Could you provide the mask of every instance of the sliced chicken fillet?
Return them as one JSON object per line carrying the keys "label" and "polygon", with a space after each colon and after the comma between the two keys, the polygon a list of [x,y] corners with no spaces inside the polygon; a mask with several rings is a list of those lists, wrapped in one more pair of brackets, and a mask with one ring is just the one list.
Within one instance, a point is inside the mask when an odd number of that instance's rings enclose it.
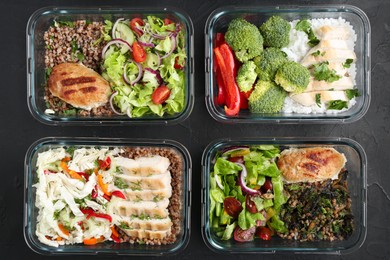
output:
{"label": "sliced chicken fillet", "polygon": [[168,217],[169,213],[167,208],[169,204],[169,199],[164,199],[160,201],[156,202],[150,201],[137,201],[139,202],[132,201],[128,201],[119,199],[114,201],[111,201],[107,209],[109,213],[127,217],[145,215],[151,218],[164,218]]}
{"label": "sliced chicken fillet", "polygon": [[113,221],[116,222],[120,223],[125,224],[131,229],[141,229],[155,231],[161,231],[170,229],[173,223],[169,217],[161,219],[141,219],[137,218],[129,217],[114,216]]}
{"label": "sliced chicken fillet", "polygon": [[319,81],[314,79],[314,77],[311,77],[308,85],[305,91],[306,92],[318,91],[331,90],[337,91],[340,90],[352,89],[354,85],[353,80],[349,77],[343,77],[340,79],[336,81],[330,83],[323,80]]}
{"label": "sliced chicken fillet", "polygon": [[156,190],[165,189],[169,187],[170,187],[171,179],[171,175],[169,171],[164,172],[166,173],[156,175],[152,175],[149,177],[134,176],[132,175],[118,174],[114,177],[119,178],[123,180],[129,187],[128,189],[133,190]]}
{"label": "sliced chicken fillet", "polygon": [[320,100],[325,103],[334,100],[339,100],[346,101],[350,100],[346,97],[345,91],[316,91],[312,92],[308,92],[297,94],[290,94],[290,98],[304,106],[311,106],[316,104],[316,95],[320,93]]}
{"label": "sliced chicken fillet", "polygon": [[321,40],[330,39],[347,40],[352,37],[351,32],[351,31],[348,27],[344,26],[343,26],[323,25],[325,26],[319,27],[316,31],[315,29],[315,33]]}
{"label": "sliced chicken fillet", "polygon": [[153,201],[160,200],[166,198],[170,198],[172,194],[172,189],[169,187],[167,188],[155,190],[134,190],[126,189],[124,192],[128,200],[132,201],[137,200],[146,200]]}
{"label": "sliced chicken fillet", "polygon": [[300,63],[304,66],[307,67],[323,62],[329,62],[329,63],[333,62],[340,63],[344,63],[347,59],[351,59],[356,60],[356,56],[355,52],[351,50],[339,49],[320,49],[321,53],[325,54],[316,56],[312,55],[313,52],[309,51],[309,53],[304,57]]}
{"label": "sliced chicken fillet", "polygon": [[162,231],[154,231],[138,229],[132,229],[134,230],[127,229],[123,229],[123,230],[128,236],[132,238],[147,239],[153,240],[154,239],[163,239],[171,234],[171,229],[166,230]]}
{"label": "sliced chicken fillet", "polygon": [[155,174],[160,174],[166,172],[170,164],[169,158],[158,156],[153,156],[151,157],[144,157],[136,159],[132,159],[120,157],[116,158],[114,164],[122,170],[124,174],[128,175],[145,176],[149,176]]}

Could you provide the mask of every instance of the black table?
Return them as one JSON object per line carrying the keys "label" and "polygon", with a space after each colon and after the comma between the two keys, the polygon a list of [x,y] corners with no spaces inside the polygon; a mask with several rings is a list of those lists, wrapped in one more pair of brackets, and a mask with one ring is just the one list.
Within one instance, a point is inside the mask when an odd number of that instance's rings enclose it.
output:
{"label": "black table", "polygon": [[[0,97],[1,170],[0,195],[0,259],[48,259],[30,250],[24,241],[22,225],[23,205],[23,164],[25,152],[31,143],[40,138],[48,136],[79,136],[141,138],[164,138],[177,140],[186,146],[192,155],[193,165],[193,177],[192,226],[190,244],[180,255],[174,257],[178,259],[264,259],[280,259],[284,258],[303,259],[326,259],[332,256],[294,255],[245,255],[227,256],[215,254],[206,247],[201,237],[200,202],[201,170],[200,163],[202,151],[208,143],[215,139],[223,137],[255,137],[306,136],[310,137],[333,136],[348,137],[357,141],[365,148],[368,158],[368,228],[367,239],[361,248],[353,253],[339,258],[344,259],[390,259],[390,195],[390,175],[387,171],[390,167],[389,153],[387,149],[390,145],[390,17],[390,2],[385,0],[357,1],[329,1],[335,4],[352,4],[362,9],[369,17],[372,29],[372,99],[370,108],[364,118],[352,124],[330,125],[224,125],[213,120],[206,110],[204,99],[204,24],[211,11],[220,6],[231,4],[307,4],[312,1],[240,1],[236,0],[160,1],[151,0],[135,1],[89,1],[85,0],[53,1],[3,0],[0,4],[1,49],[0,54],[1,88],[3,93]],[[167,127],[160,126],[66,127],[55,127],[43,125],[35,120],[28,111],[26,99],[26,73],[25,30],[28,18],[36,9],[49,5],[65,6],[70,5],[87,6],[85,5],[173,6],[183,9],[192,17],[195,30],[195,107],[190,117],[181,124]],[[69,257],[60,259],[94,259],[90,256]]]}

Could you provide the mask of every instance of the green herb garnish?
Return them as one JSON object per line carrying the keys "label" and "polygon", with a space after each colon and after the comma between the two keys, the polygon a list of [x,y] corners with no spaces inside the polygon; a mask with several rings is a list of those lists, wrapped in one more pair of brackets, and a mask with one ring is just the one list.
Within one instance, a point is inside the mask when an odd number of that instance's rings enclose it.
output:
{"label": "green herb garnish", "polygon": [[114,185],[119,188],[121,189],[125,189],[129,187],[129,186],[123,179],[119,178],[115,178],[114,181]]}
{"label": "green herb garnish", "polygon": [[304,20],[300,20],[296,25],[295,28],[296,30],[305,32],[307,35],[309,40],[308,42],[309,46],[313,47],[317,45],[320,41],[319,40],[315,35],[311,27],[311,25],[309,21],[305,19]]}
{"label": "green herb garnish", "polygon": [[321,52],[320,50],[317,50],[317,51],[310,54],[313,55],[315,57],[320,56],[324,56],[326,52],[324,51],[325,52]]}
{"label": "green herb garnish", "polygon": [[346,95],[349,100],[353,99],[355,97],[359,97],[360,95],[359,91],[357,90],[359,89],[349,89],[345,91]]}
{"label": "green herb garnish", "polygon": [[316,103],[318,107],[321,107],[321,94],[319,93],[318,92],[315,96]]}
{"label": "green herb garnish", "polygon": [[346,61],[342,64],[344,68],[350,68],[351,64],[353,63],[353,59],[346,59]]}
{"label": "green herb garnish", "polygon": [[59,27],[63,26],[67,26],[72,28],[75,27],[75,22],[69,21],[54,21],[54,26]]}
{"label": "green herb garnish", "polygon": [[333,100],[329,102],[327,108],[330,109],[337,110],[341,110],[345,108],[348,108],[348,104],[347,101],[337,100]]}
{"label": "green herb garnish", "polygon": [[77,110],[75,109],[69,109],[62,111],[62,114],[65,116],[75,116],[77,114]]}
{"label": "green herb garnish", "polygon": [[327,61],[316,64],[314,64],[314,78],[317,80],[323,80],[330,83],[338,80],[342,77],[341,76],[336,74],[336,71],[333,69],[329,69],[328,64],[329,66],[329,62]]}

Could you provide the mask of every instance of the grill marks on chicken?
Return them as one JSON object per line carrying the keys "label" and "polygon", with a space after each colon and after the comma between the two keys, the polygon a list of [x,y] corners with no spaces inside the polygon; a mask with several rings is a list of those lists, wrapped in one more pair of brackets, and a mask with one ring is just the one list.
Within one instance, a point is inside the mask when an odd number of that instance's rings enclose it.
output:
{"label": "grill marks on chicken", "polygon": [[310,182],[321,181],[329,179],[336,179],[341,170],[345,167],[346,160],[345,156],[333,148],[321,147],[316,147],[314,148],[291,148],[283,151],[277,163],[283,177],[288,183],[303,182]]}

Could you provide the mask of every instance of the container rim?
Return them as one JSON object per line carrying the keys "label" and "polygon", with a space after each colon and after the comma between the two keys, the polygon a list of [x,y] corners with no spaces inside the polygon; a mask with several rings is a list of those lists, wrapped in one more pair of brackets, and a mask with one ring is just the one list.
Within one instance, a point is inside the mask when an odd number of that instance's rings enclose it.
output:
{"label": "container rim", "polygon": [[[194,86],[194,28],[192,20],[188,13],[182,9],[173,6],[159,7],[136,7],[132,8],[128,7],[112,6],[105,5],[84,7],[80,6],[52,6],[54,5],[40,8],[33,12],[29,18],[26,27],[26,47],[27,81],[27,102],[28,108],[32,116],[38,121],[47,125],[100,125],[104,126],[121,125],[172,125],[180,123],[187,119],[190,115],[193,109],[195,101]],[[185,85],[186,95],[185,99],[186,105],[182,111],[166,118],[162,117],[142,118],[123,118],[119,119],[115,117],[100,118],[98,117],[85,118],[79,117],[75,119],[68,119],[64,117],[50,117],[37,111],[37,105],[33,99],[33,91],[35,73],[34,58],[34,51],[35,47],[33,42],[34,38],[34,30],[37,19],[41,16],[51,12],[62,14],[84,14],[88,11],[91,14],[109,14],[113,12],[128,12],[129,14],[138,13],[146,14],[161,13],[171,13],[180,17],[182,22],[186,25],[188,35],[186,36],[187,42],[186,79],[186,87]]]}
{"label": "container rim", "polygon": [[[205,36],[205,92],[205,101],[207,109],[212,118],[217,121],[223,123],[238,123],[242,124],[253,123],[292,124],[312,124],[310,123],[322,124],[337,123],[335,124],[348,123],[352,123],[361,119],[368,111],[371,101],[371,28],[369,18],[363,10],[353,5],[333,4],[319,4],[301,5],[297,4],[275,5],[266,4],[264,5],[250,5],[236,6],[230,5],[217,8],[211,12],[206,21],[204,30]],[[228,117],[218,112],[211,96],[211,85],[213,81],[212,66],[211,62],[212,58],[212,50],[210,44],[212,35],[210,35],[210,31],[218,17],[222,16],[226,13],[237,12],[259,13],[258,14],[270,12],[286,13],[291,12],[309,12],[307,11],[318,12],[333,11],[353,13],[357,15],[362,21],[363,27],[365,34],[361,36],[364,37],[365,50],[364,55],[365,55],[363,64],[364,72],[362,83],[366,95],[362,105],[355,114],[342,116],[337,114],[320,117],[300,116],[294,116],[284,117],[282,116],[274,117],[267,115],[260,117],[250,118]]]}
{"label": "container rim", "polygon": [[[155,256],[163,256],[161,255],[171,256],[176,255],[183,251],[188,246],[191,235],[191,213],[192,191],[192,161],[191,156],[187,148],[179,142],[169,139],[124,138],[104,138],[82,137],[44,137],[33,142],[27,150],[24,160],[24,198],[23,221],[23,233],[24,239],[28,247],[33,251],[42,255],[100,255]],[[112,147],[117,146],[135,146],[140,145],[152,147],[156,146],[171,147],[177,150],[183,157],[184,166],[183,185],[189,189],[183,191],[183,211],[185,216],[183,216],[183,234],[180,241],[178,241],[176,246],[165,252],[161,250],[155,251],[149,249],[136,252],[129,250],[120,249],[116,250],[105,249],[75,250],[70,252],[66,250],[57,250],[57,248],[46,246],[38,246],[32,239],[32,234],[28,232],[30,215],[29,211],[28,198],[33,194],[29,188],[31,171],[34,166],[28,165],[38,148],[47,145],[71,145],[90,146],[98,144]]]}
{"label": "container rim", "polygon": [[[309,254],[345,255],[354,252],[364,244],[367,234],[367,156],[363,147],[356,141],[352,139],[344,137],[272,137],[250,137],[248,138],[220,138],[209,143],[205,148],[202,154],[201,163],[202,172],[201,175],[201,231],[203,240],[207,247],[214,252],[221,254],[271,254],[280,253]],[[247,144],[254,143],[278,144],[282,145],[291,144],[300,144],[305,145],[309,144],[324,145],[345,145],[350,147],[355,150],[360,158],[360,163],[362,183],[360,194],[362,201],[362,207],[361,218],[362,226],[357,240],[347,248],[343,249],[331,250],[327,248],[320,250],[313,248],[265,248],[257,248],[257,250],[247,251],[234,251],[234,249],[217,248],[212,241],[209,235],[209,231],[207,226],[208,220],[207,204],[208,196],[208,180],[206,174],[208,175],[210,163],[209,152],[219,146],[232,143],[236,145],[243,143]]]}

